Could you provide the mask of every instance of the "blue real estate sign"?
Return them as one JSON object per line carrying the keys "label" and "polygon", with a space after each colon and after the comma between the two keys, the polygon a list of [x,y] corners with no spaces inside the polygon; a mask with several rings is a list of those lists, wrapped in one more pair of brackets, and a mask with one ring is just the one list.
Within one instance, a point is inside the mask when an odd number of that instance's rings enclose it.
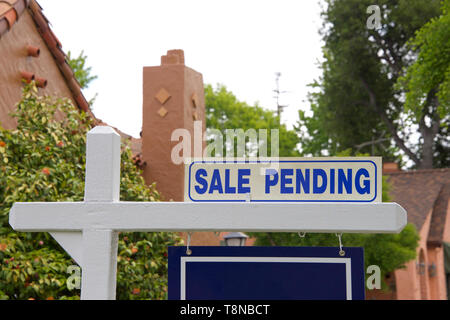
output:
{"label": "blue real estate sign", "polygon": [[192,255],[188,256],[186,252],[186,247],[169,247],[169,300],[361,300],[365,299],[364,265],[363,248],[344,248],[346,253],[344,257],[339,256],[339,248],[307,247],[191,247]]}

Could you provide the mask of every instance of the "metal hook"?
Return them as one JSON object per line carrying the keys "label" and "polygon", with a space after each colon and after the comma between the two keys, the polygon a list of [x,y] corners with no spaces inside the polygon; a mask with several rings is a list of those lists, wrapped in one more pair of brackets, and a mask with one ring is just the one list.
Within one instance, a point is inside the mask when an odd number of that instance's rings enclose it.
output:
{"label": "metal hook", "polygon": [[337,238],[338,236],[339,241],[339,245],[340,249],[339,254],[341,257],[345,256],[346,253],[345,252],[343,249],[342,238],[342,233],[340,234],[336,234]]}
{"label": "metal hook", "polygon": [[188,232],[187,244],[186,255],[190,256],[191,254],[192,256],[192,250],[188,247],[190,247],[191,238],[192,234],[192,232]]}

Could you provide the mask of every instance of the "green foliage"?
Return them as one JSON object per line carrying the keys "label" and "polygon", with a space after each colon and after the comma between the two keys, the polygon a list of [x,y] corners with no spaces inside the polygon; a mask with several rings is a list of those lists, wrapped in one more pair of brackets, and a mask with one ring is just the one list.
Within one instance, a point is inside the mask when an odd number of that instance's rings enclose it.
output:
{"label": "green foliage", "polygon": [[98,78],[97,76],[91,76],[92,67],[86,67],[86,61],[87,57],[82,50],[78,57],[72,57],[70,50],[67,54],[68,62],[73,71],[76,78],[80,85],[82,89],[88,88],[89,84],[94,80]]}
{"label": "green foliage", "polygon": [[[87,89],[92,81],[96,80],[99,77],[95,75],[91,75],[92,69],[91,67],[87,67],[86,64],[87,57],[82,50],[78,57],[72,57],[70,50],[67,54],[67,58],[69,66],[71,67],[74,73],[75,77],[79,83],[82,89]],[[97,95],[96,93],[95,95],[89,102],[91,109],[96,99]]]}
{"label": "green foliage", "polygon": [[63,299],[73,295],[65,289],[66,278],[68,277],[66,272],[68,267],[73,264],[63,252],[53,249],[53,245],[47,246],[48,241],[38,240],[36,239],[32,249],[30,242],[34,240],[26,237],[21,237],[16,234],[10,233],[0,235],[0,258],[1,264],[0,277],[1,281],[0,288],[0,299],[53,299],[56,297]]}
{"label": "green foliage", "polygon": [[450,150],[449,146],[450,124],[450,40],[450,1],[446,0],[442,2],[442,11],[440,16],[434,18],[419,30],[414,38],[409,42],[409,46],[417,53],[417,60],[406,69],[406,74],[397,81],[397,89],[405,93],[405,109],[416,122],[425,122],[425,118],[434,122],[439,121],[440,126],[437,132],[437,137],[435,145],[434,167],[446,167],[450,166]]}
{"label": "green foliage", "polygon": [[[257,133],[259,129],[268,129],[267,155],[270,156],[272,143],[270,129],[279,129],[279,156],[286,157],[297,156],[298,152],[297,148],[298,138],[295,132],[287,129],[285,125],[280,125],[278,117],[271,111],[269,111],[257,105],[252,106],[240,101],[222,85],[218,85],[215,90],[211,85],[207,85],[205,89],[207,128],[208,130],[215,129],[219,130],[225,138],[225,130],[230,129],[242,129],[246,131],[250,129],[255,129]],[[210,142],[214,139],[215,135],[213,133]],[[224,145],[224,155],[226,153]]]}
{"label": "green foliage", "polygon": [[[86,135],[92,125],[91,119],[84,113],[79,111],[67,100],[38,96],[36,88],[34,84],[25,87],[22,98],[14,115],[18,122],[17,130],[0,130],[0,299],[79,299],[79,291],[68,291],[66,283],[68,277],[67,268],[75,264],[72,260],[48,233],[16,233],[10,227],[8,221],[9,210],[15,202],[34,202],[83,201],[84,186]],[[135,233],[120,235],[119,247],[117,299],[166,299],[167,263],[165,256],[167,246],[179,244],[181,240],[177,235],[165,233]],[[158,201],[160,197],[154,186],[147,187],[132,159],[132,155],[128,146],[123,146],[121,157],[121,201]]]}
{"label": "green foliage", "polygon": [[400,79],[399,83],[406,86],[406,93],[405,108],[414,112],[417,118],[421,118],[429,92],[434,90],[434,95],[439,99],[439,111],[442,119],[450,113],[450,12],[450,0],[444,0],[442,6],[442,14],[438,17],[434,18],[419,30],[414,38],[410,41],[410,45],[419,52],[417,59],[413,64],[408,67],[406,75]]}
{"label": "green foliage", "polygon": [[[387,161],[399,161],[399,157],[402,153],[415,163],[416,167],[429,167],[433,162],[428,160],[449,152],[442,148],[445,143],[445,134],[434,134],[433,124],[438,123],[439,119],[433,116],[435,107],[432,103],[422,107],[421,111],[430,110],[430,123],[426,123],[417,118],[407,117],[409,110],[404,107],[404,90],[400,90],[396,83],[403,74],[403,70],[414,62],[416,53],[407,45],[408,41],[431,19],[439,15],[439,0],[433,0],[344,0],[338,1],[328,0],[322,15],[324,23],[322,34],[325,44],[323,50],[324,60],[322,64],[323,76],[311,85],[310,101],[312,113],[300,112],[297,130],[301,136],[301,146],[303,155],[334,155],[349,148],[355,153],[362,152],[383,157]],[[422,69],[424,78],[410,83],[420,89],[419,96],[430,94],[430,90],[440,81],[444,84],[443,79],[448,69],[448,43],[446,39],[448,24],[443,23],[435,23],[419,34],[424,34],[416,44],[431,53],[423,53],[428,57],[435,57],[432,63],[433,67],[442,66],[440,75],[427,80],[433,82],[423,87],[421,83],[427,76],[426,69]],[[365,24],[369,16],[366,12],[367,7],[374,4],[379,5],[381,10],[381,29],[369,30]],[[414,134],[422,135],[419,143],[411,146],[408,138]],[[423,46],[432,37],[434,45]],[[442,120],[443,127],[448,126],[448,119]],[[445,90],[443,90],[441,100],[445,99]]]}

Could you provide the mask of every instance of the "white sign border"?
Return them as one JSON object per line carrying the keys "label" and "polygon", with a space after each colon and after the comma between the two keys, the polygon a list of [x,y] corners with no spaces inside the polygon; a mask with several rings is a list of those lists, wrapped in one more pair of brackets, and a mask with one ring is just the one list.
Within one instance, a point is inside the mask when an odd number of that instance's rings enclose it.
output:
{"label": "white sign border", "polygon": [[239,262],[262,263],[276,262],[283,263],[344,263],[346,268],[346,300],[352,300],[352,287],[351,264],[351,258],[331,258],[313,257],[315,258],[307,257],[181,257],[180,264],[180,300],[185,301],[186,299],[186,264],[189,262]]}
{"label": "white sign border", "polygon": [[[336,203],[382,203],[382,157],[281,157],[279,158],[261,158],[257,160],[253,160],[242,158],[186,158],[184,163],[185,167],[185,180],[184,201],[187,202],[206,203],[217,202],[256,202],[279,203]],[[318,162],[366,162],[373,164],[375,168],[375,195],[373,199],[369,200],[256,200],[252,199],[246,200],[196,200],[191,197],[191,169],[193,165],[201,163],[208,164],[234,164],[232,163],[243,164],[247,163],[252,164],[290,163],[305,163],[309,162],[313,163]]]}

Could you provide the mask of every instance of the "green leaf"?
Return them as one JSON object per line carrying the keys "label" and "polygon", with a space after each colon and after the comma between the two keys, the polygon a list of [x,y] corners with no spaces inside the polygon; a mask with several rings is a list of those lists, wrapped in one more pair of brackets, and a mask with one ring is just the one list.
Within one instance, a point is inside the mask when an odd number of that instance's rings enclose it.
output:
{"label": "green leaf", "polygon": [[[9,210],[15,202],[26,202],[83,201],[84,189],[86,135],[92,126],[92,120],[78,110],[69,100],[40,96],[32,84],[24,87],[23,96],[14,115],[18,123],[18,129],[10,131],[0,128],[0,139],[7,147],[2,153],[0,169],[0,243],[7,243],[7,249],[0,252],[1,265],[0,272],[0,299],[18,299],[25,300],[31,298],[44,300],[50,297],[57,299],[79,299],[79,290],[69,291],[65,285],[68,277],[67,268],[75,263],[48,233],[17,233],[11,229],[8,219]],[[181,243],[179,235],[170,233],[134,233],[126,234],[129,238],[126,245],[121,239],[119,243],[119,252],[124,255],[119,257],[117,292],[118,299],[137,298],[131,294],[133,288],[141,288],[139,299],[166,299],[167,264],[161,259],[167,245],[176,245]],[[131,151],[128,146],[123,146],[121,158],[121,199],[125,201],[157,201],[161,198],[154,186],[146,186],[140,172],[133,163]],[[157,266],[149,273],[144,266],[148,261],[151,256]],[[130,259],[131,252],[126,246],[139,247],[139,252]],[[154,245],[142,248],[138,243],[145,240]],[[57,120],[55,110],[59,110],[64,115],[62,120]],[[58,149],[55,145],[60,141],[64,141],[64,147]],[[51,172],[48,176],[42,173],[42,168],[46,168]],[[12,262],[2,263],[6,260],[12,258]],[[18,265],[21,269],[13,269]]]}

